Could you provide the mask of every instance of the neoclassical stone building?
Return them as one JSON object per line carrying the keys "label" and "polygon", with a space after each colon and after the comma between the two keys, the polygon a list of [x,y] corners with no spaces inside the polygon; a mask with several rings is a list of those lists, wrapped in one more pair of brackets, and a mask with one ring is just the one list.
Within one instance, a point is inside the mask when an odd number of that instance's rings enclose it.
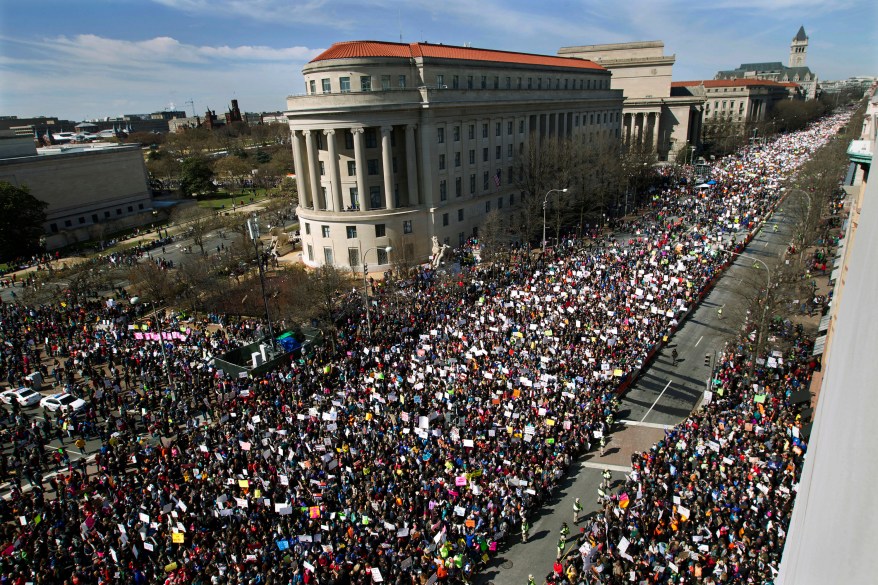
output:
{"label": "neoclassical stone building", "polygon": [[620,135],[622,92],[610,89],[610,71],[588,60],[432,44],[355,41],[335,44],[303,68],[307,94],[287,98],[300,204],[299,212],[305,264],[313,267],[328,264],[360,271],[365,257],[369,270],[383,270],[395,259],[417,263],[430,258],[432,238],[455,247],[476,233],[479,225],[491,210],[513,210],[521,198],[513,176],[514,160],[527,149],[529,138],[578,137],[586,141]]}

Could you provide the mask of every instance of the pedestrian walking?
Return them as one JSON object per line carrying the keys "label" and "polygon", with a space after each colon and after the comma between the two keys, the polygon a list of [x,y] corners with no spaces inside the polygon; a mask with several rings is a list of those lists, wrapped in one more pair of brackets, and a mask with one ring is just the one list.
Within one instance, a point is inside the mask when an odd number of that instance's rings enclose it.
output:
{"label": "pedestrian walking", "polygon": [[612,475],[609,469],[604,469],[602,473],[602,478],[601,486],[606,489],[610,488],[611,479]]}
{"label": "pedestrian walking", "polygon": [[607,442],[605,437],[601,435],[600,440],[600,456],[603,457],[605,453],[605,449],[606,445]]}
{"label": "pedestrian walking", "polygon": [[578,496],[573,503],[573,523],[576,524],[578,523],[580,514],[583,511],[583,507]]}
{"label": "pedestrian walking", "polygon": [[529,537],[530,525],[526,519],[522,521],[521,528],[521,532],[522,542],[526,543]]}
{"label": "pedestrian walking", "polygon": [[676,348],[674,348],[671,355],[672,359],[672,363],[675,368],[678,362],[678,353]]}

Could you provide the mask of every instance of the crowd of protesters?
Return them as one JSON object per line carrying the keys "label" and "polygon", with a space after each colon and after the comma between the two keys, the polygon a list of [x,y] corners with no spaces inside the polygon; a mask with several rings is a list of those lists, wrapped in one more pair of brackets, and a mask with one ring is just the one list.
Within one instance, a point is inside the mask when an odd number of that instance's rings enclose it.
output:
{"label": "crowd of protesters", "polygon": [[[80,418],[46,413],[42,422],[15,408],[6,422],[14,440],[1,462],[12,493],[0,503],[0,579],[10,583],[353,583],[388,582],[415,585],[470,582],[498,548],[519,532],[526,538],[529,516],[550,496],[572,461],[612,428],[618,384],[633,375],[691,307],[728,259],[715,248],[735,246],[769,214],[779,195],[775,184],[790,176],[842,121],[834,118],[803,132],[749,149],[717,166],[717,184],[705,190],[690,184],[660,193],[623,243],[605,235],[563,242],[544,254],[518,253],[505,265],[476,266],[448,279],[423,266],[412,277],[376,288],[370,335],[363,316],[349,314],[339,322],[336,339],[276,370],[256,377],[235,377],[219,369],[208,359],[265,334],[260,322],[217,319],[222,326],[191,323],[184,327],[171,316],[157,315],[169,337],[163,354],[153,336],[156,316],[125,303],[1,307],[2,377],[13,385],[27,384],[26,375],[42,367],[47,379],[84,397],[88,405]],[[759,486],[779,487],[756,471],[777,464],[784,473],[797,462],[778,440],[758,452],[759,441],[786,428],[780,382],[766,383],[762,418],[725,417],[726,428],[753,423],[753,436],[712,437],[732,445],[754,445],[746,471]],[[709,432],[695,421],[669,439],[673,446],[637,462],[644,477],[669,460],[677,476],[691,478],[684,495],[694,517],[709,510],[701,482],[732,472],[675,457]],[[735,518],[735,541],[751,540],[740,565],[766,564],[779,535],[757,537],[754,526],[770,511],[781,517],[784,503],[753,494],[754,510],[722,510]],[[76,458],[42,448],[55,437],[66,447],[96,436],[102,440],[99,452]],[[681,549],[632,541],[631,555],[676,555]],[[740,383],[716,389],[715,409],[739,397]],[[671,496],[664,474],[654,486],[656,499]],[[596,546],[609,572],[616,549]],[[729,484],[725,493],[745,494],[748,486]],[[740,361],[728,358],[729,380]],[[166,359],[173,381],[171,387],[162,366]]]}

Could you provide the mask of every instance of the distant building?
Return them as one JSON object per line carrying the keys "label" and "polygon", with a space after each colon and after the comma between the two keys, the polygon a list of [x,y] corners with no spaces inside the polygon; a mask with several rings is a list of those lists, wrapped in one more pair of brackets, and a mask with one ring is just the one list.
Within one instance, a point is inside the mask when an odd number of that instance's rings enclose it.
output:
{"label": "distant building", "polygon": [[818,77],[806,65],[808,38],[802,26],[790,44],[789,65],[785,66],[780,62],[745,63],[735,69],[718,72],[715,79],[759,79],[780,82],[790,82],[798,84],[802,88],[803,98],[808,99],[813,99],[817,97]]}
{"label": "distant building", "polygon": [[434,247],[464,244],[493,209],[512,214],[522,197],[513,174],[516,156],[524,153],[532,136],[536,140],[564,137],[593,142],[621,135],[622,91],[611,90],[609,70],[588,60],[424,43],[357,41],[336,43],[303,67],[307,94],[286,98],[300,202],[297,212],[300,220],[305,263],[310,266],[332,265],[361,271],[365,259],[371,270],[386,270],[393,259],[417,263],[429,258]]}
{"label": "distant building", "polygon": [[672,94],[679,96],[698,96],[704,98],[704,112],[703,119],[705,124],[715,123],[725,120],[735,124],[745,125],[764,121],[777,102],[788,99],[797,92],[797,85],[758,79],[715,79],[711,80],[681,81],[672,83]]}
{"label": "distant building", "polygon": [[557,52],[560,56],[588,59],[612,71],[611,88],[622,90],[624,96],[623,113],[623,139],[627,145],[649,146],[656,151],[660,160],[666,160],[672,155],[690,146],[698,144],[703,97],[695,95],[675,95],[671,93],[672,70],[676,55],[664,55],[664,44],[661,40],[625,43],[564,47]]}
{"label": "distant building", "polygon": [[870,76],[856,76],[844,80],[830,81],[821,81],[819,85],[821,93],[836,93],[846,89],[853,88],[864,91],[868,90],[872,85],[878,82],[878,77]]}
{"label": "distant building", "polygon": [[61,145],[37,149],[32,137],[22,137],[8,131],[0,131],[0,180],[19,186],[27,186],[34,197],[48,203],[45,229],[47,236],[46,246],[50,249],[93,238],[99,229],[108,233],[121,229],[145,224],[153,221],[151,192],[140,146],[99,143],[72,145]]}

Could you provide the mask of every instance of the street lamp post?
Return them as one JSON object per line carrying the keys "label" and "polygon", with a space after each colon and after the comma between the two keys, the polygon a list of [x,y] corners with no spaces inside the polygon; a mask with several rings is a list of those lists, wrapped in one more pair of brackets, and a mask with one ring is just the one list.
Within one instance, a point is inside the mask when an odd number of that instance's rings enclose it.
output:
{"label": "street lamp post", "polygon": [[568,192],[568,188],[564,188],[562,189],[552,189],[547,192],[544,197],[543,206],[543,223],[542,246],[542,252],[545,253],[546,243],[546,215],[547,203],[549,195],[555,192],[564,193]]}
{"label": "street lamp post", "polygon": [[756,360],[761,343],[763,334],[763,330],[765,326],[765,320],[769,302],[769,298],[771,287],[771,271],[768,265],[762,260],[754,256],[746,254],[734,252],[726,249],[719,248],[720,251],[750,259],[761,264],[765,267],[767,284],[766,295],[764,300],[764,304],[760,320],[756,345],[751,365],[751,376],[755,367]]}
{"label": "street lamp post", "polygon": [[276,345],[276,341],[273,332],[269,310],[268,302],[265,289],[265,280],[261,254],[258,247],[259,239],[259,231],[258,220],[254,213],[254,216],[247,220],[247,226],[250,237],[253,242],[260,278],[262,294],[264,305],[270,342],[273,349]]}
{"label": "street lamp post", "polygon": [[378,250],[383,249],[386,253],[390,253],[392,250],[392,246],[380,247],[381,246],[367,249],[364,253],[360,246],[361,254],[361,259],[363,266],[363,282],[366,308],[367,318],[367,327],[370,340],[372,339],[371,317],[367,278],[368,268],[367,269],[366,257],[370,251],[376,250],[376,255]]}

